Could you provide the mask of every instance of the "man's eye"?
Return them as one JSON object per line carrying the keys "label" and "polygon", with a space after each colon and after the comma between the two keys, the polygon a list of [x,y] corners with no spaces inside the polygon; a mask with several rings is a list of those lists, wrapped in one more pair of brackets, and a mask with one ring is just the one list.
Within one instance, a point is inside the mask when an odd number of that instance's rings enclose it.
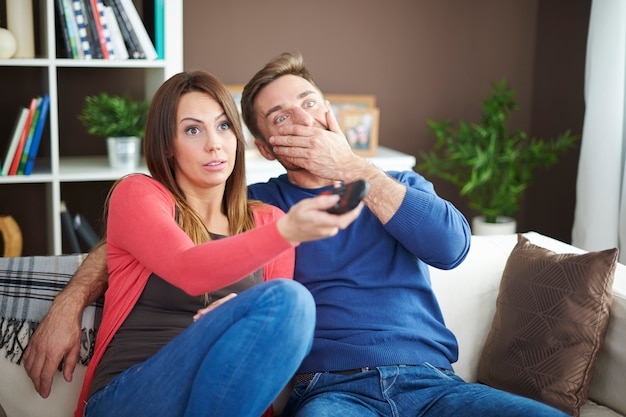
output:
{"label": "man's eye", "polygon": [[281,123],[285,120],[286,120],[287,117],[285,115],[281,115],[277,117],[276,116],[275,122],[277,123]]}
{"label": "man's eye", "polygon": [[304,107],[306,108],[310,108],[315,106],[316,102],[312,100],[310,100],[306,102],[305,103]]}

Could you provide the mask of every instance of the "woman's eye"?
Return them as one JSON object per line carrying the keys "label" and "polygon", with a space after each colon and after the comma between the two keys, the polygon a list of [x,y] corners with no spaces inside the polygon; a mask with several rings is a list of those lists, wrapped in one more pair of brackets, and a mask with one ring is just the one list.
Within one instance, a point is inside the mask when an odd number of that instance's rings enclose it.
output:
{"label": "woman's eye", "polygon": [[218,130],[223,131],[231,130],[232,126],[231,122],[222,122],[224,123],[220,123],[218,127]]}
{"label": "woman's eye", "polygon": [[196,135],[200,133],[200,129],[196,126],[190,126],[192,127],[188,127],[185,131],[188,135]]}

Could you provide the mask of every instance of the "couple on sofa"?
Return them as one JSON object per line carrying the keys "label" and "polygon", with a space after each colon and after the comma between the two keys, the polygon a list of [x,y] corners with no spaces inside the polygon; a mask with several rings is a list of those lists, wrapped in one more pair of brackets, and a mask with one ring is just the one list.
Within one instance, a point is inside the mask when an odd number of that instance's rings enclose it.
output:
{"label": "couple on sofa", "polygon": [[[462,214],[435,193],[432,184],[414,172],[384,172],[353,154],[333,115],[299,55],[284,53],[271,61],[243,88],[242,115],[263,156],[280,161],[288,174],[248,188],[249,197],[283,209],[285,216],[234,194],[242,186],[242,160],[227,155],[242,155],[241,134],[231,98],[216,99],[214,94],[181,91],[166,125],[175,137],[170,144],[156,147],[158,122],[148,120],[145,151],[151,175],[165,184],[136,175],[123,180],[115,187],[110,198],[106,245],[94,249],[32,337],[23,362],[40,395],[48,396],[53,373],[64,356],[64,377],[69,380],[75,365],[79,311],[103,293],[107,286],[107,256],[110,277],[102,326],[76,415],[80,416],[88,393],[87,416],[114,411],[119,415],[145,414],[178,415],[261,415],[295,371],[295,387],[282,415],[290,416],[354,415],[487,416],[564,416],[562,412],[541,403],[478,384],[463,382],[451,369],[458,356],[455,336],[447,329],[429,279],[427,265],[451,270],[464,260],[470,245],[470,229]],[[324,210],[336,202],[335,197],[315,197],[339,182],[349,182],[363,178],[371,184],[364,207],[340,216],[328,215]],[[228,291],[216,291],[227,284],[248,289],[216,308],[217,302],[201,309],[190,326],[176,336],[182,321],[166,309],[182,312],[197,308],[199,299],[210,301]],[[138,362],[135,350],[148,351],[138,327],[153,341],[163,336],[172,341]],[[163,231],[160,225],[143,236],[128,231],[159,216],[170,225]],[[170,271],[170,254],[156,247],[172,236],[165,248],[185,247],[183,260],[171,260],[179,269]],[[208,177],[218,185],[219,193],[193,194],[199,187],[192,181]],[[272,278],[289,278],[290,248],[296,247],[294,279],[305,287],[282,280],[253,285]],[[200,167],[181,164],[209,150],[217,156]],[[115,301],[126,300],[132,291],[134,298],[122,313]],[[250,207],[236,215],[224,201]],[[126,253],[128,247],[143,247],[135,260]],[[202,139],[208,126],[220,140]],[[215,248],[216,263],[207,260],[208,246]],[[195,363],[189,371],[180,364],[189,357]],[[99,390],[89,389],[94,370]],[[158,322],[151,319],[152,310],[159,314]],[[210,274],[210,284],[198,276]],[[143,209],[149,213],[148,219],[141,219]],[[159,272],[145,265],[159,265]],[[312,309],[309,292],[316,303]]]}

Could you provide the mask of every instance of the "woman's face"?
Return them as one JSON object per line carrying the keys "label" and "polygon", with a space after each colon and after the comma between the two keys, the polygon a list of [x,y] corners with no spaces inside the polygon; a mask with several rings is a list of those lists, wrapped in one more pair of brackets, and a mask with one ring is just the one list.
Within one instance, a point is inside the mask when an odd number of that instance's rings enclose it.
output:
{"label": "woman's face", "polygon": [[223,189],[226,181],[231,174],[235,165],[237,142],[231,123],[227,118],[222,107],[209,94],[198,92],[190,92],[182,95],[178,103],[176,118],[176,133],[174,141],[174,152],[176,181],[185,192],[200,192],[204,189],[219,186]]}

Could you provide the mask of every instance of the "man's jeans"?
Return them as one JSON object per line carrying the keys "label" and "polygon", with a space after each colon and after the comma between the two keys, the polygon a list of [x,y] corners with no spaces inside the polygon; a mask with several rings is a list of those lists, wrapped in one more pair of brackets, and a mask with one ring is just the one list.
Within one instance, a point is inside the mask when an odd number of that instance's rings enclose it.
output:
{"label": "man's jeans", "polygon": [[467,383],[450,371],[441,370],[425,363],[419,366],[382,366],[369,371],[346,376],[338,374],[326,373],[317,373],[310,382],[298,385],[292,393],[284,411],[283,417],[314,417],[347,416],[372,417],[376,416],[413,417],[421,416],[440,417],[454,417],[463,416],[490,417],[495,416],[518,417],[564,417],[568,415],[541,403],[475,383]]}
{"label": "man's jeans", "polygon": [[85,415],[91,417],[117,416],[194,416],[260,416],[288,382],[311,347],[315,318],[315,306],[310,293],[300,284],[287,280],[273,280],[250,288],[203,317],[189,327],[148,360],[125,371],[89,398]]}

